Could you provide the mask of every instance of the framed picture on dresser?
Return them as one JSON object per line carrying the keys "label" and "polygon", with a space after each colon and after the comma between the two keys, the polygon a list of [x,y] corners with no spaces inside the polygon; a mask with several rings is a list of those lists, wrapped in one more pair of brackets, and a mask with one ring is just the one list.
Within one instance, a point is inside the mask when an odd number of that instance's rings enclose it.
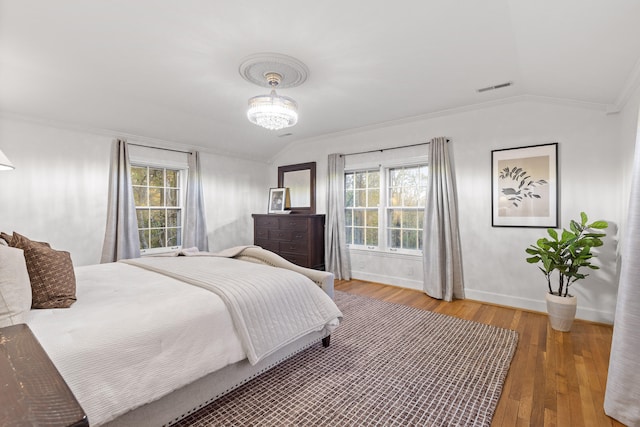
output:
{"label": "framed picture on dresser", "polygon": [[271,188],[269,192],[268,207],[268,213],[282,213],[289,207],[290,203],[288,198],[289,196],[287,188]]}

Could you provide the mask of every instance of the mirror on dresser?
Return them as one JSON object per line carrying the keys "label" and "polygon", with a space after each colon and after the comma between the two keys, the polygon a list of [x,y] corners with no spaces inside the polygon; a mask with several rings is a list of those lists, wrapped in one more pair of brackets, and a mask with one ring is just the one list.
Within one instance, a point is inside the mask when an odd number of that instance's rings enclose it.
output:
{"label": "mirror on dresser", "polygon": [[324,238],[325,214],[315,214],[316,170],[316,162],[311,162],[278,167],[278,188],[289,188],[291,206],[289,215],[273,214],[253,214],[254,226],[254,244],[277,254],[296,265],[309,268],[324,270]]}
{"label": "mirror on dresser", "polygon": [[291,203],[291,213],[315,214],[315,205],[316,163],[314,162],[288,165],[278,167],[278,188],[284,187],[289,188]]}

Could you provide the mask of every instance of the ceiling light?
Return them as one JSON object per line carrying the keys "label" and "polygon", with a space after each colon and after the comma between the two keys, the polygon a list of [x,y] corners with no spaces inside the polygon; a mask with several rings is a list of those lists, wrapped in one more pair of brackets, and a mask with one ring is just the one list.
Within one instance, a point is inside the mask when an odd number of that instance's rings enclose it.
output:
{"label": "ceiling light", "polygon": [[249,108],[247,112],[247,116],[250,122],[270,130],[278,130],[296,125],[298,118],[298,107],[296,102],[292,98],[277,95],[275,88],[280,84],[282,77],[279,73],[271,72],[265,75],[266,80],[272,89],[269,95],[261,95],[250,98],[248,102]]}
{"label": "ceiling light", "polygon": [[10,170],[15,169],[13,165],[0,149],[0,170]]}
{"label": "ceiling light", "polygon": [[270,94],[261,95],[250,98],[248,102],[249,108],[247,112],[247,117],[252,123],[271,130],[278,130],[296,125],[298,119],[298,106],[295,100],[288,97],[277,95],[276,89],[296,87],[306,81],[308,74],[308,69],[302,62],[289,56],[275,53],[258,53],[245,58],[239,68],[240,75],[247,81],[257,85],[271,89]]}

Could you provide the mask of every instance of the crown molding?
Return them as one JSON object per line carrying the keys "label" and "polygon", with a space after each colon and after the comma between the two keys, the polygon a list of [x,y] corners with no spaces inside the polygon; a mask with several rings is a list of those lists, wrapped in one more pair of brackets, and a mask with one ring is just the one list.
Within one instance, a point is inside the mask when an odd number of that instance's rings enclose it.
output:
{"label": "crown molding", "polygon": [[273,164],[281,154],[294,145],[309,144],[330,138],[334,138],[356,134],[394,126],[403,125],[436,118],[449,116],[496,107],[497,106],[508,105],[523,102],[533,102],[571,107],[599,111],[609,114],[611,105],[582,101],[564,98],[558,98],[524,94],[490,101],[446,109],[390,121],[387,121],[374,124],[302,139],[292,140],[286,146],[270,159],[270,163]]}
{"label": "crown molding", "polygon": [[118,131],[87,126],[83,126],[67,122],[31,116],[8,112],[0,112],[0,118],[15,120],[58,129],[63,130],[87,133],[114,138],[120,138],[142,143],[146,144],[152,147],[190,151],[197,150],[204,153],[263,163],[268,163],[268,160],[260,157],[245,155],[218,149],[214,149],[197,145],[191,145],[169,140],[144,136]]}
{"label": "crown molding", "polygon": [[609,110],[607,112],[611,114],[619,113],[626,105],[639,86],[640,88],[640,58],[636,63],[625,84],[619,95],[616,99],[615,103],[611,105]]}

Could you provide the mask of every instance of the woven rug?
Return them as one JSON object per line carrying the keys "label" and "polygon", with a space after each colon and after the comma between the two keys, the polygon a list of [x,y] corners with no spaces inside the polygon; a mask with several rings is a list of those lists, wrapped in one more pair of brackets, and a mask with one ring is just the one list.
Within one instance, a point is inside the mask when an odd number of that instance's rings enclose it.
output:
{"label": "woven rug", "polygon": [[336,302],[344,314],[343,322],[332,336],[330,347],[324,348],[318,343],[181,421],[178,426],[408,426],[489,426],[499,398],[518,340],[517,332],[427,311],[336,291]]}

